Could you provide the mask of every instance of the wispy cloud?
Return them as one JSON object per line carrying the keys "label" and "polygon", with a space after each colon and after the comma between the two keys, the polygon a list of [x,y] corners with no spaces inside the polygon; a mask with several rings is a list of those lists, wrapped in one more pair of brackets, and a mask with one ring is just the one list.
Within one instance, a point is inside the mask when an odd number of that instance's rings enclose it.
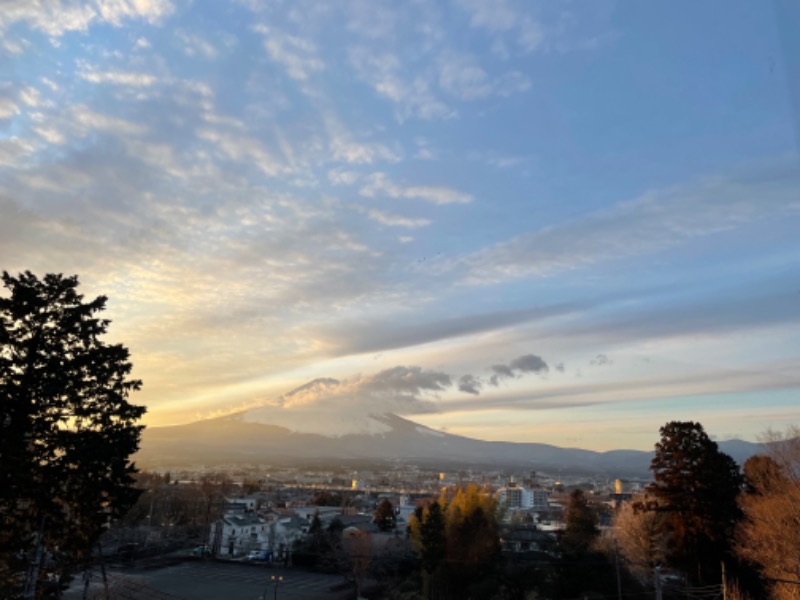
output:
{"label": "wispy cloud", "polygon": [[434,401],[438,394],[447,390],[453,384],[451,376],[440,371],[427,370],[417,366],[398,366],[370,375],[363,375],[340,381],[332,379],[317,380],[282,396],[279,401],[280,405],[286,408],[334,403],[339,410],[345,405],[351,409],[355,407],[378,414],[389,412],[404,414],[436,411],[436,405]]}
{"label": "wispy cloud", "polygon": [[198,138],[213,143],[221,157],[229,160],[253,165],[268,176],[274,176],[287,171],[287,165],[278,159],[264,147],[262,143],[256,138],[228,131],[223,131],[216,129],[199,129],[197,133]]}
{"label": "wispy cloud", "polygon": [[372,164],[376,162],[384,162],[395,163],[401,160],[401,153],[381,143],[365,141],[356,141],[351,133],[333,116],[329,115],[325,120],[329,138],[329,148],[333,159],[351,164]]}
{"label": "wispy cloud", "polygon": [[477,283],[524,277],[541,277],[609,261],[658,252],[702,236],[709,236],[736,229],[757,220],[798,213],[800,204],[794,192],[800,180],[800,172],[795,165],[787,165],[766,179],[757,176],[708,178],[692,184],[647,192],[638,198],[566,223],[540,229],[498,244],[474,254],[466,259],[469,282]]}
{"label": "wispy cloud", "polygon": [[20,109],[13,100],[9,97],[0,97],[0,119],[7,119],[14,115],[20,114]]}
{"label": "wispy cloud", "polygon": [[440,69],[438,82],[441,89],[463,101],[469,101],[483,99],[493,95],[499,95],[505,97],[529,90],[532,84],[528,77],[517,71],[511,71],[495,77],[490,76],[476,61],[469,56],[446,52],[440,57],[439,64]]}
{"label": "wispy cloud", "polygon": [[474,199],[471,195],[452,188],[441,186],[422,186],[418,185],[404,186],[393,182],[385,173],[377,172],[364,178],[366,184],[358,191],[362,196],[371,197],[387,196],[393,198],[417,199],[437,204],[469,203]]}
{"label": "wispy cloud", "polygon": [[386,213],[373,209],[368,211],[369,218],[384,225],[397,227],[416,228],[429,226],[432,222],[431,220],[423,218],[418,218],[414,219]]}
{"label": "wispy cloud", "polygon": [[[796,267],[799,176],[785,111],[785,100],[770,71],[753,65],[699,60],[675,70],[636,36],[613,36],[614,6],[602,1],[577,11],[523,0],[415,2],[233,2],[220,9],[208,3],[149,0],[8,0],[0,11],[0,52],[9,67],[0,88],[0,250],[9,270],[79,273],[87,294],[108,294],[116,335],[130,345],[153,425],[166,414],[184,421],[198,410],[245,405],[321,375],[337,377],[317,389],[327,419],[355,392],[357,412],[375,406],[411,411],[464,402],[465,411],[498,409],[521,428],[535,421],[521,409],[615,400],[612,376],[630,398],[685,393],[658,355],[647,365],[629,359],[638,354],[670,353],[694,373],[705,359],[743,369],[772,362],[796,363]],[[729,10],[724,29],[737,35],[699,39],[676,20],[674,37],[684,53],[743,36],[766,56],[776,46]],[[705,380],[689,391],[755,389],[767,379],[741,376],[715,387]],[[654,71],[681,85],[679,96],[667,98],[652,86],[640,86]],[[756,81],[762,93],[721,112],[714,99],[732,97]],[[588,50],[603,65],[603,78],[576,78]],[[649,27],[650,10],[631,15],[630,27]],[[453,411],[441,421],[455,430],[468,425]],[[601,355],[614,360],[600,369]]]}
{"label": "wispy cloud", "polygon": [[92,4],[86,4],[69,0],[53,0],[46,3],[30,2],[26,0],[13,0],[5,3],[0,15],[0,32],[16,22],[25,22],[33,29],[38,30],[52,37],[57,38],[70,31],[86,31],[93,23],[104,22],[119,28],[127,20],[141,20],[155,25],[173,13],[175,6],[168,0],[98,0]]}
{"label": "wispy cloud", "polygon": [[483,29],[496,36],[493,48],[495,53],[503,57],[507,57],[509,52],[509,46],[520,53],[530,53],[540,48],[545,40],[545,33],[541,24],[506,0],[495,1],[489,4],[476,0],[459,0],[458,5],[470,15],[470,25],[474,28]]}
{"label": "wispy cloud", "polygon": [[268,26],[264,24],[255,25],[254,30],[263,37],[263,45],[270,58],[284,67],[287,73],[292,79],[306,81],[311,75],[324,69],[324,62],[319,58],[316,45],[310,40],[297,36],[285,33],[272,26]]}
{"label": "wispy cloud", "polygon": [[395,54],[384,52],[377,53],[363,45],[350,49],[350,61],[359,76],[369,84],[375,92],[397,104],[399,108],[399,116],[404,119],[412,116],[424,119],[435,119],[450,118],[456,116],[456,111],[448,106],[437,97],[433,89],[433,82],[429,76],[419,75],[409,80],[404,76],[400,58]]}
{"label": "wispy cloud", "polygon": [[115,71],[98,71],[94,68],[88,65],[84,65],[82,69],[78,71],[78,75],[82,78],[93,83],[106,83],[138,87],[148,87],[154,85],[157,81],[156,77],[146,73],[142,73]]}
{"label": "wispy cloud", "polygon": [[196,56],[211,60],[215,59],[219,54],[218,49],[211,43],[201,35],[178,29],[174,34],[180,45],[181,49],[187,56],[194,57]]}

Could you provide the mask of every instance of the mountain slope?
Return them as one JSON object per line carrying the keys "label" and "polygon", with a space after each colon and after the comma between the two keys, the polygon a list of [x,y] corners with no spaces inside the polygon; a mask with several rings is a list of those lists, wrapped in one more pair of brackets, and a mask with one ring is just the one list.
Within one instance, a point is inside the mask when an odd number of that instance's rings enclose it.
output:
{"label": "mountain slope", "polygon": [[[652,453],[629,450],[599,452],[534,443],[488,442],[436,431],[393,414],[367,415],[359,420],[360,433],[349,433],[337,436],[296,432],[287,427],[256,421],[252,414],[244,413],[178,426],[145,429],[141,449],[136,458],[141,466],[170,465],[210,465],[252,463],[275,464],[294,462],[339,463],[343,461],[400,461],[431,465],[503,466],[555,471],[561,470],[602,473],[615,477],[647,476]],[[758,451],[758,445],[736,440],[721,443],[720,448],[725,452],[727,444],[736,451],[731,455],[740,462]],[[258,414],[260,421],[265,418],[263,411]]]}

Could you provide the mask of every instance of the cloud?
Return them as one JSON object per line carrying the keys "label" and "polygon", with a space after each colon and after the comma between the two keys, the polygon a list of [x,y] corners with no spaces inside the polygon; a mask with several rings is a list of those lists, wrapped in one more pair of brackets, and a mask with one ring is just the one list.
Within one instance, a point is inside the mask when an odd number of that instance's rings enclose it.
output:
{"label": "cloud", "polygon": [[334,185],[340,186],[341,185],[352,185],[358,181],[360,177],[359,173],[355,171],[342,169],[332,169],[328,171],[328,180]]}
{"label": "cloud", "polygon": [[439,77],[438,82],[442,90],[464,101],[471,101],[483,99],[493,95],[499,95],[505,97],[530,89],[531,83],[528,77],[516,71],[512,71],[497,77],[492,77],[470,56],[446,51],[439,59]]}
{"label": "cloud", "polygon": [[547,372],[549,369],[547,363],[540,357],[536,355],[530,354],[513,359],[509,366],[513,370],[522,373],[532,373]]}
{"label": "cloud", "polygon": [[199,56],[211,60],[216,58],[219,54],[217,48],[200,35],[192,33],[179,29],[174,32],[174,36],[180,44],[182,52],[190,57]]}
{"label": "cloud", "polygon": [[463,100],[473,100],[489,96],[493,91],[486,72],[481,67],[464,57],[450,57],[444,59],[440,68],[439,79],[439,85],[446,91]]}
{"label": "cloud", "polygon": [[517,358],[513,360],[507,365],[501,364],[494,365],[490,368],[493,373],[489,380],[490,384],[496,387],[504,379],[516,378],[525,373],[545,373],[549,371],[549,365],[540,357],[533,354],[528,354]]}
{"label": "cloud", "polygon": [[340,160],[352,164],[371,164],[379,160],[391,162],[396,162],[401,158],[398,154],[382,144],[375,143],[371,144],[351,142],[341,138],[333,138],[330,143],[330,147],[334,160]]}
{"label": "cloud", "polygon": [[377,40],[385,40],[396,34],[398,25],[398,15],[386,4],[382,5],[372,0],[356,0],[350,2],[345,6],[348,13],[347,29],[358,35]]}
{"label": "cloud", "polygon": [[603,354],[597,354],[590,362],[591,365],[596,366],[604,366],[609,365],[614,363],[607,355]]}
{"label": "cloud", "polygon": [[380,143],[370,142],[358,142],[353,140],[351,135],[337,119],[330,115],[325,119],[329,137],[329,148],[334,160],[341,161],[351,164],[370,164],[380,161],[395,163],[401,159],[401,154],[385,145]]}
{"label": "cloud", "polygon": [[358,191],[362,196],[371,197],[383,195],[393,198],[419,199],[436,204],[467,203],[472,202],[473,196],[448,187],[440,186],[402,186],[391,181],[385,173],[377,172],[365,177],[366,184]]}
{"label": "cloud", "polygon": [[469,14],[471,27],[487,31],[495,36],[493,47],[495,53],[506,59],[508,52],[507,47],[509,43],[514,45],[521,53],[526,54],[538,50],[542,45],[545,39],[545,33],[541,24],[528,15],[512,6],[510,2],[503,0],[497,0],[490,3],[486,3],[479,0],[459,0],[458,6]]}
{"label": "cloud", "polygon": [[29,44],[26,40],[22,40],[18,41],[9,39],[5,38],[7,39],[0,40],[0,45],[8,54],[15,55],[21,54]]}
{"label": "cloud", "polygon": [[146,87],[153,86],[157,81],[156,77],[149,74],[142,73],[115,71],[97,71],[92,67],[84,64],[82,69],[78,71],[78,75],[83,79],[97,84],[104,83],[137,87]]}
{"label": "cloud", "polygon": [[544,277],[570,270],[589,267],[601,263],[654,253],[686,243],[690,240],[741,228],[758,220],[800,212],[800,204],[796,192],[800,179],[800,168],[788,164],[760,173],[742,174],[735,176],[707,178],[693,183],[660,190],[649,191],[633,201],[621,203],[567,223],[550,226],[518,236],[475,253],[464,260],[468,272],[467,281],[471,283],[485,283],[524,277]]}
{"label": "cloud", "polygon": [[362,46],[350,49],[349,56],[351,64],[360,78],[365,81],[380,95],[394,102],[400,109],[398,115],[402,120],[412,116],[425,120],[453,118],[457,113],[437,97],[433,90],[433,81],[429,74],[419,74],[411,79],[407,78],[400,59],[397,55],[389,52],[379,51]]}
{"label": "cloud", "polygon": [[396,215],[393,215],[373,209],[367,212],[369,218],[384,225],[397,227],[416,228],[429,226],[432,222],[431,220],[423,218],[413,219]]}
{"label": "cloud", "polygon": [[307,39],[284,33],[273,27],[261,24],[252,29],[262,35],[264,47],[271,59],[284,67],[288,75],[293,79],[303,81],[307,80],[311,75],[324,69],[325,63],[318,57],[316,45]]}
{"label": "cloud", "polygon": [[478,378],[470,374],[459,377],[458,386],[459,391],[475,395],[479,395],[484,383]]}
{"label": "cloud", "polygon": [[15,23],[24,22],[31,28],[42,32],[55,39],[70,31],[87,31],[91,25],[105,22],[119,28],[125,20],[143,20],[150,24],[157,24],[173,12],[174,8],[170,0],[96,0],[93,5],[71,0],[53,0],[46,2],[32,2],[28,0],[8,0],[0,13],[0,31],[5,30]]}
{"label": "cloud", "polygon": [[402,348],[407,348],[442,340],[453,339],[489,331],[512,327],[522,323],[542,322],[552,317],[561,316],[590,308],[590,304],[575,304],[537,306],[520,309],[469,314],[457,317],[449,316],[434,317],[416,322],[403,322],[397,325],[389,325],[383,320],[366,320],[363,316],[353,321],[343,320],[338,327],[317,330],[313,333],[338,352],[343,354],[373,352]]}
{"label": "cloud", "polygon": [[0,119],[7,119],[19,114],[20,114],[20,109],[12,99],[8,97],[0,97]]}
{"label": "cloud", "polygon": [[19,91],[19,96],[20,100],[28,106],[32,107],[36,107],[40,106],[41,102],[40,95],[39,91],[35,88],[29,86]]}
{"label": "cloud", "polygon": [[[520,394],[494,395],[490,400],[464,397],[449,400],[439,406],[442,413],[450,412],[498,410],[538,410],[607,405],[634,402],[639,403],[644,400],[722,394],[755,392],[767,390],[788,390],[800,386],[800,374],[796,362],[792,365],[785,365],[789,368],[777,369],[772,365],[760,365],[758,369],[749,368],[745,370],[710,368],[691,374],[683,372],[677,374],[606,382],[575,383],[542,390],[527,390]],[[753,406],[749,405],[746,410],[752,415]],[[674,409],[686,409],[682,404]]]}
{"label": "cloud", "polygon": [[84,137],[94,131],[102,131],[110,133],[116,136],[139,136],[147,132],[147,127],[141,124],[95,111],[84,105],[71,106],[68,112],[67,126],[79,136]]}
{"label": "cloud", "polygon": [[229,160],[244,163],[251,163],[267,176],[275,176],[288,171],[288,166],[277,158],[263,146],[260,140],[254,137],[218,129],[202,128],[197,131],[197,138],[214,143],[220,156]]}
{"label": "cloud", "polygon": [[359,409],[375,413],[394,412],[404,414],[436,411],[436,405],[433,401],[439,394],[454,385],[451,376],[443,372],[423,369],[418,366],[398,366],[370,375],[361,375],[340,381],[333,379],[317,379],[280,397],[279,404],[286,409],[313,406],[337,407],[343,410]]}

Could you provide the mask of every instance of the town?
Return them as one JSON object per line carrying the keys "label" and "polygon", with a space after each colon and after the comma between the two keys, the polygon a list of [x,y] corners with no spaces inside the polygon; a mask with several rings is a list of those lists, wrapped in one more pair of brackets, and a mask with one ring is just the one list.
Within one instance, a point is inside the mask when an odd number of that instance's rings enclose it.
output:
{"label": "town", "polygon": [[[101,541],[102,558],[112,573],[116,592],[130,587],[137,568],[147,567],[149,572],[187,562],[192,569],[212,561],[218,579],[222,568],[232,576],[247,567],[237,578],[238,586],[249,580],[256,586],[277,580],[284,588],[309,579],[323,586],[304,590],[312,596],[349,597],[357,583],[361,593],[381,594],[394,578],[385,575],[402,575],[404,560],[412,563],[415,549],[410,534],[411,523],[420,508],[442,496],[470,486],[491,499],[497,509],[500,550],[506,561],[516,564],[547,563],[559,557],[557,537],[564,529],[565,512],[571,492],[583,490],[598,518],[600,532],[610,527],[615,507],[643,489],[647,481],[511,470],[463,470],[439,471],[405,463],[390,468],[332,469],[242,467],[231,465],[227,471],[187,470],[171,471],[163,469],[139,473],[138,482],[142,495],[123,521],[110,528]],[[339,532],[342,545],[320,543],[320,532]],[[100,577],[93,578],[92,587],[101,598],[104,592]],[[267,567],[267,573],[253,579],[253,566]],[[144,598],[142,582],[136,584],[136,593]],[[354,564],[354,554],[361,554],[361,568]],[[73,587],[75,596],[85,587],[83,582]],[[177,577],[178,589],[186,590],[186,582]],[[169,582],[158,580],[154,585],[169,588]]]}

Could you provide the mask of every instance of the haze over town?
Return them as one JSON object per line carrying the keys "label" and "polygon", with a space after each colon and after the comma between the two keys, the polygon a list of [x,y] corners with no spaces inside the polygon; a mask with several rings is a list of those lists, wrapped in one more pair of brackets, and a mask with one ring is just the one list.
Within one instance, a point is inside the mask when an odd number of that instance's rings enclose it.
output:
{"label": "haze over town", "polygon": [[798,36],[788,32],[799,10],[787,2],[644,3],[599,1],[579,5],[520,2],[370,2],[207,3],[164,0],[81,3],[64,1],[42,5],[25,1],[4,3],[0,24],[0,269],[79,274],[85,296],[109,295],[110,339],[125,343],[143,388],[132,400],[148,406],[147,425],[177,424],[262,406],[294,416],[397,414],[432,428],[480,439],[537,442],[591,449],[652,449],[659,426],[670,420],[698,420],[713,437],[755,440],[762,431],[800,421],[800,165],[798,158]]}

